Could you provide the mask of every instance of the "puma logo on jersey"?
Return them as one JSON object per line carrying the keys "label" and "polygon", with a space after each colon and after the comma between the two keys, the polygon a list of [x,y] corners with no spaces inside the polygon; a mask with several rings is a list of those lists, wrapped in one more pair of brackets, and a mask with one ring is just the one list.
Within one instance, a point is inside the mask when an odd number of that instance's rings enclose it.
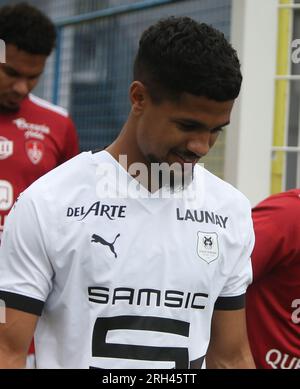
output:
{"label": "puma logo on jersey", "polygon": [[107,241],[98,235],[93,233],[91,242],[98,243],[99,243],[105,246],[108,246],[112,252],[115,256],[116,259],[117,257],[117,255],[114,248],[114,245],[117,239],[120,235],[121,234],[117,234],[113,242],[111,243],[107,242]]}

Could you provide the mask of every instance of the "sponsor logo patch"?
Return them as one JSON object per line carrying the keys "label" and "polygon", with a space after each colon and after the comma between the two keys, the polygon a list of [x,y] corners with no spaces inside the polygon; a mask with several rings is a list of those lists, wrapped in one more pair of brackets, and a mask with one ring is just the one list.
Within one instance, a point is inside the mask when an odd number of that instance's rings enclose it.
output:
{"label": "sponsor logo patch", "polygon": [[17,127],[19,130],[23,130],[24,131],[24,135],[26,139],[33,138],[41,140],[44,140],[46,135],[50,134],[50,128],[47,126],[43,124],[39,124],[31,123],[27,122],[26,119],[22,118],[18,118],[13,121],[13,122]]}
{"label": "sponsor logo patch", "polygon": [[208,263],[210,263],[216,260],[219,256],[219,249],[218,238],[217,233],[212,232],[214,233],[200,232],[200,231],[196,234],[198,235],[197,246],[197,253],[199,257],[203,260]]}

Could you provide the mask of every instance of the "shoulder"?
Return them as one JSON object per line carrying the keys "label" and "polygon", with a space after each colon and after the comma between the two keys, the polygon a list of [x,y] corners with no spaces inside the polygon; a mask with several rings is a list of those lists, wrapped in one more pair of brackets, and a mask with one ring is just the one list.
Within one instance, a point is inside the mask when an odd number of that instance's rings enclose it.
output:
{"label": "shoulder", "polygon": [[203,193],[202,198],[203,198],[202,205],[200,201],[198,206],[212,211],[217,214],[222,215],[227,218],[227,231],[230,231],[231,237],[235,236],[238,243],[243,245],[250,241],[254,242],[253,233],[253,225],[251,215],[251,206],[250,202],[245,195],[228,183],[219,178],[205,169],[201,165],[196,168],[195,176],[197,179],[197,184],[196,189],[198,193]]}
{"label": "shoulder", "polygon": [[236,213],[245,213],[250,214],[251,210],[251,206],[249,201],[247,197],[241,192],[233,186],[227,182],[216,176],[204,168],[199,165],[198,174],[202,176],[198,182],[204,186],[206,194],[209,198],[210,203],[220,206],[227,207],[232,210]]}
{"label": "shoulder", "polygon": [[93,177],[94,171],[91,170],[89,152],[83,152],[60,165],[38,179],[25,190],[26,195],[33,199],[38,203],[43,202],[48,199],[50,201],[54,201],[58,204],[64,202],[65,199],[69,198],[70,194],[74,187],[78,188],[81,184],[83,188],[89,180],[90,176]]}
{"label": "shoulder", "polygon": [[270,196],[258,204],[252,211],[253,220],[256,233],[265,236],[275,236],[279,239],[280,237],[294,245],[297,241],[296,236],[300,230],[299,222],[300,216],[300,190],[292,190]]}
{"label": "shoulder", "polygon": [[[89,153],[82,153],[77,156],[69,160],[38,179],[20,194],[7,219],[6,226],[6,230],[10,226],[15,226],[20,231],[30,232],[29,236],[36,234],[43,238],[43,242],[47,242],[47,247],[54,247],[49,242],[54,242],[57,237],[58,231],[64,219],[65,212],[68,207],[73,201],[77,204],[83,197],[92,192],[93,188],[91,181],[86,179],[86,172],[89,168],[87,158]],[[93,179],[95,175],[93,171],[90,175]]]}
{"label": "shoulder", "polygon": [[57,105],[51,103],[43,99],[32,94],[29,94],[28,99],[30,104],[35,107],[35,109],[44,113],[45,114],[53,116],[56,118],[65,119],[69,118],[69,115],[67,110]]}
{"label": "shoulder", "polygon": [[261,202],[253,209],[253,213],[254,217],[262,214],[266,215],[270,214],[273,220],[283,218],[290,221],[297,220],[298,222],[300,215],[300,189],[295,189],[285,192],[284,192],[270,196]]}
{"label": "shoulder", "polygon": [[261,202],[254,208],[252,213],[255,233],[256,237],[256,242],[255,249],[252,255],[255,273],[255,279],[270,272],[274,268],[278,272],[281,268],[276,266],[282,263],[285,268],[293,263],[299,264],[299,256],[300,250],[299,239],[300,227],[299,223],[300,213],[300,190],[292,190],[270,196]]}

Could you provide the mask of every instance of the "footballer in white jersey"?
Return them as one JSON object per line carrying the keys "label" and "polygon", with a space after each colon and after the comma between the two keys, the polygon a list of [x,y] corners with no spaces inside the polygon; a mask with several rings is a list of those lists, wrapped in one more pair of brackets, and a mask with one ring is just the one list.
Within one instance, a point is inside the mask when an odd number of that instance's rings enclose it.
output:
{"label": "footballer in white jersey", "polygon": [[[244,196],[232,187],[200,167],[196,165],[194,181],[202,184],[197,187],[189,186],[180,198],[171,195],[167,198],[143,198],[138,190],[123,198],[106,197],[97,192],[106,176],[101,172],[111,164],[123,186],[119,190],[126,190],[130,176],[108,152],[83,153],[40,179],[24,192],[8,218],[0,264],[1,296],[9,306],[41,316],[35,335],[37,368],[177,368],[200,367],[207,350],[210,337],[210,322],[214,309],[239,309],[243,307],[245,290],[251,279],[250,255],[253,245],[253,232],[250,220],[250,206]],[[194,198],[195,191],[203,194]]]}
{"label": "footballer in white jersey", "polygon": [[0,367],[23,367],[26,349],[35,330],[37,368],[147,368],[172,369],[201,368],[205,359],[207,368],[255,368],[247,337],[244,303],[245,291],[252,278],[250,257],[254,242],[250,205],[244,195],[197,164],[215,143],[222,128],[229,123],[234,101],[239,94],[242,78],[237,54],[221,33],[209,26],[186,17],[168,17],[149,27],[142,35],[134,66],[134,80],[130,86],[131,111],[117,138],[103,151],[82,153],[39,179],[22,194],[7,218],[0,256],[0,299],[6,304],[7,322],[0,326]]}

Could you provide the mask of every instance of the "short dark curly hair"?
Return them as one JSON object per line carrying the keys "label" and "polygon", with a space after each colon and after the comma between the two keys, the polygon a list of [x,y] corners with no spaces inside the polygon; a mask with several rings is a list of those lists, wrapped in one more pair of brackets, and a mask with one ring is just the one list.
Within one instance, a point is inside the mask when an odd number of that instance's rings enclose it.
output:
{"label": "short dark curly hair", "polygon": [[49,18],[36,8],[24,2],[12,6],[8,5],[0,8],[0,37],[6,44],[12,44],[22,50],[32,54],[49,55],[55,46],[56,34],[55,26]]}
{"label": "short dark curly hair", "polygon": [[163,99],[178,100],[181,94],[185,92],[193,95],[202,96],[221,102],[234,99],[239,95],[242,79],[239,60],[235,51],[225,37],[223,33],[204,23],[199,23],[188,17],[170,17],[161,20],[144,31],[140,39],[138,52],[134,64],[134,80],[140,81],[145,84],[154,103],[160,103]]}

